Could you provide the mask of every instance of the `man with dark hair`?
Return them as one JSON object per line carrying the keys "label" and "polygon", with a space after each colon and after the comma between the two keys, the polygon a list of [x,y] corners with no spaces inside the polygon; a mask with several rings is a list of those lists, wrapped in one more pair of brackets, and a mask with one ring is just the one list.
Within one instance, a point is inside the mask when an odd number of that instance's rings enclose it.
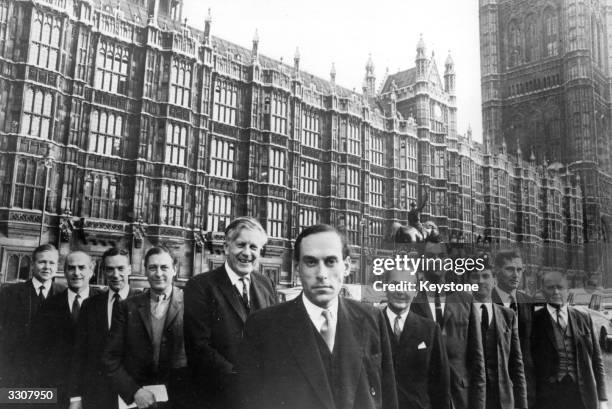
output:
{"label": "man with dark hair", "polygon": [[65,287],[52,281],[57,270],[59,254],[56,248],[50,244],[44,244],[33,250],[31,262],[31,277],[28,281],[7,286],[0,291],[0,387],[19,387],[34,386],[32,375],[29,371],[32,339],[31,326],[43,302],[50,297],[62,291]]}
{"label": "man with dark hair", "polygon": [[521,348],[527,385],[528,401],[530,408],[535,404],[535,384],[533,362],[530,343],[531,336],[533,308],[533,299],[527,294],[519,289],[521,286],[524,267],[520,252],[516,249],[507,249],[498,252],[495,256],[494,261],[494,273],[496,277],[497,285],[492,291],[491,297],[493,302],[499,305],[512,309],[517,315]]}
{"label": "man with dark hair", "polygon": [[228,390],[233,382],[234,366],[246,319],[250,313],[276,304],[276,295],[274,283],[267,277],[259,273],[259,259],[262,250],[267,241],[267,234],[257,220],[249,217],[240,217],[233,220],[226,229],[224,246],[226,261],[224,265],[210,272],[195,276],[189,280],[185,288],[185,340],[189,366],[193,374],[196,388],[199,392],[199,401],[211,408],[225,408]]}
{"label": "man with dark hair", "polygon": [[607,409],[607,402],[604,364],[597,337],[594,331],[591,317],[587,314],[567,305],[568,284],[564,275],[556,270],[543,273],[542,282],[542,291],[547,303],[545,307],[534,312],[531,344],[536,378],[536,408],[541,409]]}
{"label": "man with dark hair", "polygon": [[391,351],[385,322],[381,311],[339,296],[344,277],[350,273],[350,259],[342,237],[332,226],[316,225],[304,229],[297,239],[295,246],[295,268],[301,279],[303,294],[294,300],[250,314],[246,325],[244,342],[241,348],[238,364],[238,397],[240,407],[251,409],[310,409],[314,408],[397,409],[397,400]]}
{"label": "man with dark hair", "polygon": [[[473,296],[465,292],[456,292],[420,291],[416,296],[410,307],[410,311],[436,322],[441,329],[446,349],[450,367],[451,401],[453,409],[485,409],[486,381],[483,350],[481,339],[481,331],[478,316],[473,304]],[[426,242],[424,254],[426,263],[431,267],[424,271],[424,277],[429,283],[438,284],[444,284],[446,280],[446,273],[442,267],[447,256],[445,243]]]}
{"label": "man with dark hair", "polygon": [[515,312],[509,308],[493,303],[491,297],[494,284],[494,277],[490,266],[486,265],[482,270],[470,270],[468,278],[470,283],[478,285],[478,290],[473,292],[474,298],[474,305],[480,316],[482,341],[484,351],[487,380],[486,391],[486,409],[512,409],[516,408],[527,409],[527,398],[526,383],[519,340],[518,325]]}
{"label": "man with dark hair", "polygon": [[114,310],[119,302],[137,293],[129,287],[129,277],[131,270],[130,255],[126,250],[112,247],[101,256],[101,268],[105,275],[108,286],[108,291],[96,295],[86,300],[82,306],[77,327],[76,340],[72,358],[70,383],[71,409],[109,409],[116,408],[118,404],[117,394],[113,393],[110,383],[105,374],[101,359],[107,340]]}
{"label": "man with dark hair", "polygon": [[[399,409],[450,409],[450,376],[447,356],[439,326],[434,322],[409,311],[411,302],[416,292],[410,290],[402,291],[395,288],[391,291],[388,286],[386,294],[388,303],[384,311],[391,343],[399,405]],[[417,280],[416,273],[406,270],[393,270],[385,273],[385,283],[398,286],[411,284],[416,286]]]}
{"label": "man with dark hair", "polygon": [[82,251],[74,251],[66,257],[64,265],[64,273],[68,286],[66,290],[51,297],[44,303],[33,325],[33,340],[35,347],[33,353],[34,358],[33,365],[37,370],[36,387],[56,387],[58,395],[58,406],[67,407],[69,403],[69,375],[70,365],[77,324],[83,302],[91,296],[96,294],[100,291],[89,287],[89,283],[93,273],[93,263],[90,256]]}
{"label": "man with dark hair", "polygon": [[[189,397],[188,370],[183,338],[183,292],[172,284],[176,274],[174,258],[168,249],[158,246],[150,249],[146,254],[144,260],[146,275],[150,286],[149,290],[120,302],[114,312],[109,338],[103,354],[102,362],[115,392],[128,404],[134,403],[140,408],[160,407],[178,409],[186,407]],[[169,401],[160,405],[153,390],[152,385],[165,385]]]}

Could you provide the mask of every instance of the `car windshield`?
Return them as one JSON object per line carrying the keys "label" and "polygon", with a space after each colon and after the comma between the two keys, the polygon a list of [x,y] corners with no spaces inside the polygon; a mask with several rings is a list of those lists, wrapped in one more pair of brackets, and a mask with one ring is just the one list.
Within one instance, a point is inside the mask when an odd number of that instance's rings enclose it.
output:
{"label": "car windshield", "polygon": [[591,294],[585,293],[574,293],[572,303],[574,305],[589,305],[589,303],[591,299]]}
{"label": "car windshield", "polygon": [[612,296],[607,296],[602,299],[602,305],[604,309],[608,310],[612,310]]}

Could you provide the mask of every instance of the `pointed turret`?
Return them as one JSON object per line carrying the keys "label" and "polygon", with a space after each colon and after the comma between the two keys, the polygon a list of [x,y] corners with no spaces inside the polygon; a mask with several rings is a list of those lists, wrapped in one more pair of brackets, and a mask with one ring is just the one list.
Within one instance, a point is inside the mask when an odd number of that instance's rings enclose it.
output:
{"label": "pointed turret", "polygon": [[364,82],[364,84],[367,89],[367,94],[371,97],[375,96],[375,91],[376,93],[375,86],[376,80],[374,72],[375,67],[372,59],[372,55],[370,53],[365,67],[366,71]]}
{"label": "pointed turret", "polygon": [[252,42],[252,50],[251,55],[252,59],[252,63],[258,63],[258,52],[259,38],[257,29],[255,29],[255,31]]}
{"label": "pointed turret", "polygon": [[211,15],[211,9],[209,8],[205,19],[204,32],[204,38],[207,43],[210,38],[210,34],[212,18]]}
{"label": "pointed turret", "polygon": [[296,47],[296,50],[294,56],[294,77],[297,78],[299,77],[300,65],[300,56],[299,47]]}
{"label": "pointed turret", "polygon": [[428,62],[426,55],[426,49],[422,34],[421,33],[419,40],[417,44],[417,50],[416,48],[417,53],[415,61],[416,69],[416,73],[417,81],[426,81]]}
{"label": "pointed turret", "polygon": [[335,63],[332,62],[332,64],[330,72],[330,82],[331,82],[333,86],[335,86],[336,74]]}
{"label": "pointed turret", "polygon": [[451,55],[449,50],[449,53],[445,62],[445,71],[444,75],[445,91],[452,95],[456,94],[455,93],[456,87],[455,83],[456,77],[455,71],[454,62]]}

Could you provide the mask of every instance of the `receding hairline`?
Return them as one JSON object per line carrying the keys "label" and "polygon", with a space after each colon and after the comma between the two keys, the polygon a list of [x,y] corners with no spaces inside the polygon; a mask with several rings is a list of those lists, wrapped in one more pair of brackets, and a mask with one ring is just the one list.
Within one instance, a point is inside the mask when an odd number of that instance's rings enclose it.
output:
{"label": "receding hairline", "polygon": [[73,256],[81,254],[82,255],[86,256],[87,259],[90,264],[94,261],[93,260],[89,254],[83,251],[79,250],[69,253],[66,257],[66,259],[65,263],[68,263],[69,258]]}
{"label": "receding hairline", "polygon": [[245,229],[258,232],[262,235],[264,242],[264,246],[268,240],[268,235],[267,233],[259,221],[254,218],[250,217],[240,217],[231,221],[225,231],[225,238],[227,242],[234,241],[240,232]]}
{"label": "receding hairline", "polygon": [[565,274],[559,271],[554,270],[552,271],[547,271],[542,274],[542,284],[549,276],[553,275],[557,275],[561,277],[562,281],[568,282],[567,278]]}

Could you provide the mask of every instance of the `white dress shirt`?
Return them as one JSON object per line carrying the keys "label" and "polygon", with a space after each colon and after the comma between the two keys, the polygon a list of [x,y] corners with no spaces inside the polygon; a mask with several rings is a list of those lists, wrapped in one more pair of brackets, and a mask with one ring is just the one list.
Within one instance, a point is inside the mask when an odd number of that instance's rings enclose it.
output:
{"label": "white dress shirt", "polygon": [[488,314],[488,325],[490,325],[492,321],[493,317],[493,311],[492,302],[484,302],[486,303],[478,302],[474,302],[474,304],[475,308],[478,312],[482,323],[482,308],[480,308],[484,305],[487,310]]}
{"label": "white dress shirt", "polygon": [[[78,293],[80,297],[78,300],[79,306],[82,306],[83,301],[89,297],[90,290],[89,286],[86,286],[83,290]],[[72,306],[77,293],[75,293],[72,289],[68,288],[67,295],[68,293],[68,305],[69,311],[72,311]]]}
{"label": "white dress shirt", "polygon": [[[432,314],[433,320],[436,321],[436,317],[435,294],[432,292],[427,292],[427,296],[429,304],[430,309]],[[439,295],[441,306],[442,317],[444,317],[445,307],[445,293],[440,293]]]}
{"label": "white dress shirt", "polygon": [[[393,312],[388,306],[386,309],[386,314],[389,320],[391,327],[394,332],[395,329],[395,320],[398,315]],[[404,331],[403,330],[407,316],[409,312],[409,308],[407,308],[403,313],[399,314],[399,326],[401,331]]]}
{"label": "white dress shirt", "polygon": [[[566,303],[565,305],[561,306],[559,310],[558,309],[560,317],[564,322],[567,327],[568,322],[569,324],[568,317],[568,308]],[[546,307],[549,313],[553,320],[553,322],[557,322],[557,309],[551,305],[547,303]]]}
{"label": "white dress shirt", "polygon": [[37,295],[39,294],[40,288],[42,286],[44,286],[43,293],[45,300],[48,296],[49,292],[52,285],[52,280],[48,280],[46,283],[43,283],[34,277],[32,277],[32,284],[34,288]]}
{"label": "white dress shirt", "polygon": [[242,277],[246,281],[247,293],[247,297],[250,297],[250,283],[251,279],[250,277],[250,273],[243,276],[238,275],[232,270],[227,262],[225,262],[225,268],[229,278],[233,286],[237,289],[239,294],[242,296],[243,292],[243,284],[241,280]]}
{"label": "white dress shirt", "polygon": [[495,288],[497,292],[500,297],[502,302],[505,307],[510,308],[511,302],[511,296],[514,300],[514,302],[518,304],[517,298],[516,295],[516,290],[514,290],[510,293],[507,292],[496,286]]}
{"label": "white dress shirt", "polygon": [[[115,292],[109,288],[108,292],[107,301],[107,310],[108,328],[110,329],[112,321],[112,314],[114,303],[113,297]],[[127,298],[130,289],[128,285],[127,285],[118,292],[121,301]]]}
{"label": "white dress shirt", "polygon": [[[320,332],[325,320],[322,314],[324,309],[314,304],[302,293],[302,299],[307,313],[311,321],[315,327],[318,332]],[[330,328],[333,328],[335,334],[335,329],[337,325],[338,309],[338,301],[337,296],[328,309],[327,310],[331,313],[331,319]]]}

